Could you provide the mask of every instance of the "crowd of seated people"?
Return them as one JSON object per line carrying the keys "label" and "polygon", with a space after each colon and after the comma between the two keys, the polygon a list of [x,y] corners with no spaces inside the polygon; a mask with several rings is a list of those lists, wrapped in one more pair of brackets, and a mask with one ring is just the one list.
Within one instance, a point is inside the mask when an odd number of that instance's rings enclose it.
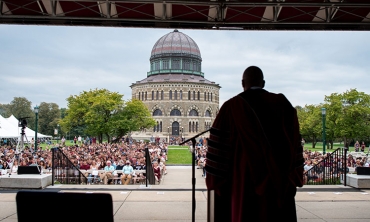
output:
{"label": "crowd of seated people", "polygon": [[[85,175],[88,179],[87,184],[96,181],[106,184],[113,182],[113,177],[119,177],[122,184],[127,184],[127,181],[122,181],[123,173],[117,174],[117,170],[120,172],[124,170],[124,166],[128,164],[132,168],[133,172],[130,176],[138,180],[145,177],[145,173],[140,173],[136,176],[135,171],[141,171],[146,169],[145,150],[147,146],[151,159],[152,163],[156,162],[164,173],[167,173],[165,162],[167,159],[167,144],[163,143],[148,143],[131,141],[129,142],[123,141],[118,143],[84,144],[68,146],[60,146],[57,144],[62,151],[68,158],[78,169],[83,170]],[[11,169],[14,164],[21,166],[38,165],[45,169],[52,169],[52,155],[51,148],[57,145],[52,144],[51,146],[45,145],[45,147],[40,146],[38,150],[34,150],[32,145],[31,147],[26,146],[24,150],[18,153],[15,147],[6,145],[0,147],[0,169]],[[109,162],[109,166],[107,172],[95,175],[90,171],[106,171]]]}
{"label": "crowd of seated people", "polygon": [[50,149],[42,149],[41,146],[38,150],[34,150],[30,147],[26,146],[24,150],[20,151],[17,151],[15,146],[9,145],[4,145],[0,147],[0,169],[11,169],[11,173],[16,173],[18,169],[18,166],[27,166],[36,165],[41,166],[42,169],[51,169],[52,163],[52,154]]}
{"label": "crowd of seated people", "polygon": [[[336,155],[333,156],[329,153],[324,154],[316,151],[312,152],[309,150],[304,150],[303,154],[305,159],[304,172],[304,178],[306,182],[312,180],[317,181],[321,179],[324,172],[326,173],[326,177],[335,177],[341,174],[345,172],[343,171],[350,172],[356,172],[357,167],[369,167],[369,161],[367,156],[362,156],[354,157],[350,154],[347,154],[347,157]],[[343,164],[347,159],[347,164],[345,167],[344,164]],[[314,167],[311,171],[310,169]]]}
{"label": "crowd of seated people", "polygon": [[[135,182],[145,178],[145,173],[141,172],[146,169],[145,151],[145,147],[147,147],[150,154],[152,163],[156,162],[160,165],[162,170],[166,173],[165,161],[167,160],[167,145],[162,143],[157,144],[153,143],[148,144],[143,142],[135,142],[131,143],[121,142],[120,143],[108,144],[109,143],[75,146],[63,147],[62,150],[67,155],[70,160],[78,162],[80,169],[87,169],[97,171],[106,171],[104,172],[100,172],[99,175],[92,175],[92,172],[85,173],[88,179],[87,183],[89,184],[97,180],[106,184],[113,183],[113,178],[120,178],[119,183],[128,184],[128,179],[133,179]],[[127,170],[132,167],[131,171]],[[141,173],[136,173],[137,170]]]}

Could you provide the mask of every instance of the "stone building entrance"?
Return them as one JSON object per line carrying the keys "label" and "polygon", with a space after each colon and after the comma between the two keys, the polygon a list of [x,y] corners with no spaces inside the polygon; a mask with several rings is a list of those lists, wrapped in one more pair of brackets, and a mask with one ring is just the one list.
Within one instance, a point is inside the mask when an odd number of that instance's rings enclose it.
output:
{"label": "stone building entrance", "polygon": [[179,123],[176,121],[172,123],[172,135],[175,136],[179,136]]}

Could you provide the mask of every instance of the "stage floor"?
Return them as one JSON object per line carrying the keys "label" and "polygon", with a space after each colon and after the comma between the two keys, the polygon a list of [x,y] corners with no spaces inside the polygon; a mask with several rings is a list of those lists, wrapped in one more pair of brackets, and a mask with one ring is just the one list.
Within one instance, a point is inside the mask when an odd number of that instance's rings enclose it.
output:
{"label": "stage floor", "polygon": [[0,176],[0,188],[11,189],[42,189],[52,184],[52,174],[21,174],[23,175],[11,174],[12,175],[6,174],[8,175],[4,175]]}

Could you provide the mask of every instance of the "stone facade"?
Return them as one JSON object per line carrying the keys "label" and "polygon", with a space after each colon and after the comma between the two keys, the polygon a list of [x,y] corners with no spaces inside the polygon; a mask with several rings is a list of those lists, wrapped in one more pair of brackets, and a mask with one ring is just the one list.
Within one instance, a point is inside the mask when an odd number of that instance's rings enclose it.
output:
{"label": "stone facade", "polygon": [[[204,75],[201,71],[201,60],[199,48],[191,38],[176,30],[159,39],[153,48],[151,58],[151,69],[147,74],[146,78],[131,85],[132,93],[132,99],[138,99],[143,101],[150,111],[157,124],[153,129],[148,129],[142,132],[133,132],[133,137],[146,139],[152,136],[156,137],[167,138],[170,136],[180,136],[188,138],[210,128],[219,109],[219,94],[220,86],[214,82],[205,79]],[[194,66],[187,64],[187,61],[195,61]]]}

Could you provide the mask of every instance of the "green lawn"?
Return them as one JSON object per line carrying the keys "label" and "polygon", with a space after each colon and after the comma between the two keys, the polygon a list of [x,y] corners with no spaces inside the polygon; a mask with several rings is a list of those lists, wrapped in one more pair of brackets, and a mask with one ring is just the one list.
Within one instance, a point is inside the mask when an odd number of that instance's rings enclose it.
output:
{"label": "green lawn", "polygon": [[[312,148],[312,143],[306,143],[304,147],[305,150],[310,150],[314,152],[315,151],[323,151],[323,146],[322,142],[317,142],[315,148]],[[333,145],[333,149],[328,149],[328,143],[326,146],[326,152],[332,152],[338,148],[340,148],[344,147],[344,144],[342,143],[334,143]],[[349,150],[350,151],[354,151],[354,147],[353,146],[351,147],[350,145]],[[365,149],[365,152],[367,152],[369,148],[368,149],[368,145]]]}
{"label": "green lawn", "polygon": [[[191,156],[191,154],[188,148],[190,148],[187,146],[169,146],[168,153],[168,161],[166,161],[166,165],[178,165],[176,164],[183,165],[191,165],[192,161]],[[184,149],[179,149],[179,148],[183,148]]]}

